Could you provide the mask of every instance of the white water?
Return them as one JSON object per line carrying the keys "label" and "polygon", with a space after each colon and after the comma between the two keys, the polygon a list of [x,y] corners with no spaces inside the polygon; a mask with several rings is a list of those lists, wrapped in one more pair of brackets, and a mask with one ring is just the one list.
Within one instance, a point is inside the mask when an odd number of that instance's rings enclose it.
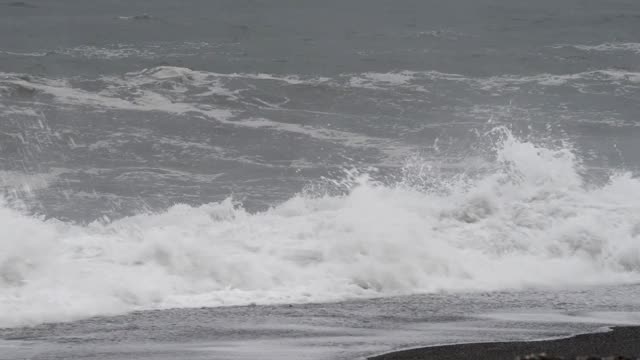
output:
{"label": "white water", "polygon": [[[606,185],[595,187],[584,183],[580,173],[580,162],[570,150],[545,148],[516,139],[508,133],[499,140],[491,168],[483,175],[449,178],[427,171],[407,171],[407,179],[388,186],[360,176],[345,195],[315,196],[301,194],[270,210],[252,215],[230,200],[196,207],[177,205],[160,214],[143,214],[110,222],[99,222],[83,226],[24,215],[5,206],[0,208],[0,326],[14,326],[151,308],[340,300],[350,298],[443,291],[464,291],[640,282],[640,180],[628,174],[613,175]],[[417,188],[406,184],[432,184]]]}

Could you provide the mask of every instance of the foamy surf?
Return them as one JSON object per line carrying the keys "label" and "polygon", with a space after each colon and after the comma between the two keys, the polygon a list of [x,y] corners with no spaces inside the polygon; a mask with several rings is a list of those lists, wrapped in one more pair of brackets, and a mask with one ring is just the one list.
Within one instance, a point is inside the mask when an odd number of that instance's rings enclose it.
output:
{"label": "foamy surf", "polygon": [[0,326],[16,326],[154,308],[332,301],[356,298],[448,291],[470,291],[640,282],[640,181],[628,173],[615,174],[601,187],[584,180],[579,159],[570,149],[544,147],[514,138],[509,132],[502,133],[488,169],[481,175],[446,177],[435,173],[406,171],[406,178],[395,183],[383,183],[363,174],[351,180],[346,193],[333,195],[305,192],[265,212],[249,213],[231,199],[196,207],[177,205],[162,213],[139,215],[112,221],[98,221],[84,226],[22,214],[3,205],[0,212],[5,241],[0,242]]}

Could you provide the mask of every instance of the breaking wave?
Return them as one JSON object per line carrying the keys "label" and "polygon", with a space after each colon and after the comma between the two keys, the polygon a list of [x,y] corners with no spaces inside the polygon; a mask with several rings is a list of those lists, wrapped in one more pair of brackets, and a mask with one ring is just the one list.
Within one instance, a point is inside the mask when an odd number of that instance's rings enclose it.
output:
{"label": "breaking wave", "polygon": [[265,212],[249,213],[231,199],[196,207],[177,205],[164,212],[80,225],[23,214],[4,205],[0,209],[4,241],[0,241],[0,326],[13,326],[154,308],[327,301],[441,291],[475,291],[638,282],[640,278],[640,180],[629,173],[612,174],[606,184],[596,185],[585,182],[579,158],[571,149],[546,147],[517,139],[507,131],[502,131],[486,172],[448,177],[435,169],[413,164],[406,166],[403,179],[393,183],[378,181],[367,175],[358,175],[341,184],[346,192],[304,192]]}

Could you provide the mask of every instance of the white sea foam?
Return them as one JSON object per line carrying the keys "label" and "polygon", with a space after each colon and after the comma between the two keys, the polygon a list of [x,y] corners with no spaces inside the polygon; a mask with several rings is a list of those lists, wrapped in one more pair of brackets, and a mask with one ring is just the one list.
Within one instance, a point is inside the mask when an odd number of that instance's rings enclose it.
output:
{"label": "white sea foam", "polygon": [[59,102],[69,105],[88,106],[96,108],[141,111],[157,111],[177,114],[198,113],[223,122],[232,116],[232,111],[228,109],[213,108],[208,105],[196,102],[199,97],[215,95],[237,100],[237,91],[228,89],[222,81],[228,79],[243,79],[277,81],[294,85],[301,84],[311,84],[326,81],[322,78],[302,79],[294,75],[279,76],[264,74],[221,74],[194,70],[180,67],[161,66],[136,72],[128,73],[121,77],[108,76],[100,78],[102,88],[97,91],[90,91],[80,88],[68,79],[26,78],[20,74],[0,73],[0,80],[5,87],[9,85],[51,95]]}
{"label": "white sea foam", "polygon": [[510,75],[491,77],[479,82],[488,88],[499,86],[515,85],[531,83],[535,83],[546,86],[555,86],[567,84],[573,82],[597,82],[613,84],[620,84],[621,82],[640,83],[640,73],[629,71],[610,69],[598,70],[569,74],[540,74],[529,76],[520,76]]}
{"label": "white sea foam", "polygon": [[11,326],[152,308],[320,301],[441,291],[464,291],[640,282],[640,181],[629,174],[613,175],[609,183],[598,187],[584,183],[576,155],[567,149],[553,149],[518,140],[507,133],[500,139],[489,170],[482,175],[448,179],[433,172],[406,172],[421,177],[384,185],[364,176],[356,177],[343,195],[301,194],[265,212],[249,213],[230,200],[194,207],[179,204],[160,214],[142,214],[110,222],[97,222],[83,226],[25,215],[4,206],[0,208],[0,223],[4,231],[0,243],[0,326]]}
{"label": "white sea foam", "polygon": [[415,79],[415,72],[403,71],[401,72],[377,73],[365,73],[359,76],[355,76],[350,79],[350,85],[353,87],[378,88],[379,84],[390,86],[406,85]]}
{"label": "white sea foam", "polygon": [[396,71],[384,73],[370,72],[359,74],[342,74],[347,79],[346,83],[351,87],[372,89],[409,88],[419,91],[427,92],[427,88],[423,86],[426,83],[434,82],[440,80],[446,81],[467,82],[474,80],[459,74],[445,73],[434,71],[428,71],[422,72],[405,70],[403,71]]}
{"label": "white sea foam", "polygon": [[[403,146],[388,139],[367,136],[351,132],[299,124],[279,122],[266,119],[249,119],[239,120],[233,119],[235,109],[221,108],[208,103],[198,102],[202,97],[217,96],[236,102],[241,107],[244,103],[238,93],[246,88],[235,90],[230,89],[225,82],[231,80],[276,81],[292,85],[320,83],[327,80],[323,78],[303,78],[292,75],[279,76],[264,74],[221,74],[194,70],[180,67],[161,66],[136,72],[128,73],[121,77],[103,77],[99,79],[101,88],[92,91],[83,89],[69,80],[41,78],[26,78],[20,74],[0,73],[0,81],[6,85],[16,87],[51,96],[60,104],[92,108],[98,111],[107,109],[112,110],[159,112],[181,115],[188,114],[198,114],[235,127],[268,128],[278,131],[301,134],[318,140],[329,141],[349,146],[360,147],[373,147],[383,150],[389,147],[398,149]],[[113,142],[106,139],[91,146],[94,150]],[[0,113],[15,114],[17,107],[0,108]],[[268,107],[286,112],[276,104]]]}
{"label": "white sea foam", "polygon": [[112,86],[100,91],[89,91],[75,86],[67,80],[62,79],[32,78],[26,79],[18,74],[0,73],[0,79],[6,84],[52,96],[58,102],[66,105],[85,106],[100,109],[107,109],[141,111],[156,111],[176,114],[199,113],[220,121],[224,121],[231,116],[231,110],[215,108],[210,106],[200,105],[186,101],[175,101],[169,94],[151,89],[137,89],[131,100],[119,97],[117,92],[118,86]]}
{"label": "white sea foam", "polygon": [[434,71],[419,72],[415,71],[404,71],[384,73],[370,73],[343,75],[348,78],[347,84],[351,87],[364,88],[378,90],[395,90],[403,88],[411,89],[428,93],[430,88],[437,88],[438,83],[458,83],[465,84],[472,89],[497,93],[508,91],[520,90],[522,86],[556,87],[566,85],[583,92],[590,92],[589,87],[593,85],[614,85],[618,87],[631,86],[637,88],[640,83],[640,72],[612,69],[605,69],[567,74],[555,74],[545,73],[530,75],[502,75],[486,77],[474,77],[457,74]]}
{"label": "white sea foam", "polygon": [[177,78],[194,82],[196,84],[204,84],[212,80],[217,81],[221,79],[238,79],[261,80],[284,82],[292,85],[307,84],[316,84],[330,81],[330,78],[322,77],[303,77],[296,75],[278,75],[262,73],[220,73],[192,70],[187,68],[170,66],[160,66],[140,71],[128,73],[127,79],[137,79],[144,82],[149,83],[155,80],[163,80]]}
{"label": "white sea foam", "polygon": [[[10,96],[13,88],[29,93],[37,92],[48,94],[65,105],[93,107],[99,109],[114,109],[140,111],[158,111],[176,114],[198,113],[225,123],[242,126],[242,122],[229,121],[237,110],[244,110],[244,106],[255,106],[256,102],[275,110],[289,110],[282,106],[288,99],[284,98],[282,103],[268,103],[258,98],[247,97],[243,92],[253,86],[255,81],[276,81],[284,86],[317,85],[340,88],[346,87],[388,91],[406,90],[430,93],[444,85],[466,86],[468,90],[497,94],[519,91],[526,87],[532,89],[565,86],[587,93],[597,93],[636,94],[640,89],[640,73],[626,70],[607,69],[568,74],[503,75],[486,77],[473,77],[457,74],[432,71],[404,71],[381,73],[343,74],[333,78],[309,76],[237,73],[225,74],[194,70],[180,67],[160,66],[119,76],[110,76],[97,79],[54,79],[35,77],[26,77],[20,74],[0,73],[0,98],[4,92]],[[207,97],[214,97],[227,105],[237,104],[238,108],[222,108],[201,100]],[[84,81],[98,86],[98,90],[85,90],[75,84]]]}

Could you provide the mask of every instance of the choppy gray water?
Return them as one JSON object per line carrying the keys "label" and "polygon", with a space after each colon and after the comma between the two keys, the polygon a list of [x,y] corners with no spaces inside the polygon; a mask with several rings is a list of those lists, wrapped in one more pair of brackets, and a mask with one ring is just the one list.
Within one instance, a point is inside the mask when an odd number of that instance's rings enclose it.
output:
{"label": "choppy gray water", "polygon": [[[636,284],[640,281],[640,49],[640,3],[634,0],[590,1],[375,1],[128,1],[33,1],[0,3],[0,185],[2,189],[0,253],[0,326],[15,327],[156,309],[209,306],[208,310],[165,310],[3,332],[6,339],[26,338],[0,345],[13,355],[55,349],[97,358],[147,357],[151,348],[169,358],[193,335],[189,356],[237,358],[268,349],[274,358],[296,348],[295,357],[352,357],[403,346],[505,338],[500,329],[474,334],[480,313],[530,307],[544,312],[567,311],[560,303],[544,304],[536,296],[582,299],[573,286],[590,289],[576,313],[597,313],[594,323],[637,322]],[[518,326],[517,338],[536,338],[594,329],[589,325],[537,325],[527,317],[517,319],[493,318],[485,326]],[[402,314],[407,305],[431,314],[441,301],[463,302],[432,317],[412,313],[383,319],[381,313]],[[266,304],[331,302],[291,308]],[[112,341],[129,345],[121,350],[112,350]],[[527,301],[517,306],[507,305],[521,296]],[[445,318],[445,327],[428,324]],[[252,308],[223,307],[258,303]],[[103,327],[116,330],[94,336]],[[359,300],[383,296],[393,300]],[[610,290],[626,295],[609,298]]]}
{"label": "choppy gray water", "polygon": [[347,165],[400,166],[413,151],[428,151],[436,138],[454,142],[469,136],[469,129],[485,128],[488,120],[521,128],[560,129],[607,164],[637,166],[638,161],[639,29],[640,9],[635,1],[562,1],[517,2],[460,0],[448,2],[419,1],[277,2],[244,1],[140,2],[33,1],[23,6],[3,4],[1,15],[2,163],[5,171],[40,175],[47,188],[37,192],[37,203],[47,215],[74,220],[92,220],[106,214],[115,216],[140,211],[146,205],[156,210],[178,202],[196,204],[222,200],[232,193],[251,206],[268,205],[291,196],[309,182]]}

